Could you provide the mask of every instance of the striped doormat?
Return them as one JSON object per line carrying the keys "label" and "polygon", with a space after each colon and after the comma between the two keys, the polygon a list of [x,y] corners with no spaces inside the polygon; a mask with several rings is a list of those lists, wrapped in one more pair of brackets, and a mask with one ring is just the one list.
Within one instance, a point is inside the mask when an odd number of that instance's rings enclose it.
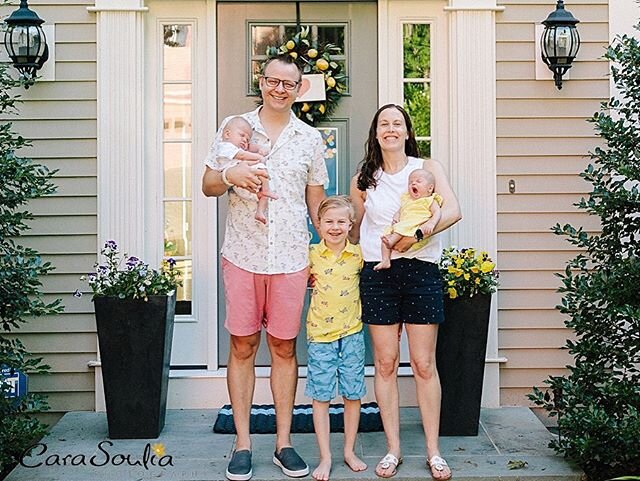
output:
{"label": "striped doormat", "polygon": [[[273,405],[252,405],[250,421],[250,433],[255,434],[271,434],[276,433],[275,410]],[[379,408],[376,402],[362,404],[359,428],[359,432],[383,431]],[[312,404],[294,406],[291,433],[314,433],[312,413]],[[233,413],[230,405],[224,405],[219,411],[213,429],[214,433],[227,434],[235,434],[235,427],[233,421]],[[329,409],[330,419],[330,432],[344,432],[344,408],[343,404],[332,404]]]}

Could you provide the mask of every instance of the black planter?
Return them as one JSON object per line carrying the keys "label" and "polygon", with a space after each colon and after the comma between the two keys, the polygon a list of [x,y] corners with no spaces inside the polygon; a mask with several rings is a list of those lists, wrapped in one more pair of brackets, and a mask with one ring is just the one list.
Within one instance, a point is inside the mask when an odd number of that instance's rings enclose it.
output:
{"label": "black planter", "polygon": [[172,296],[150,296],[148,301],[97,296],[94,300],[108,423],[109,437],[113,439],[144,439],[157,438],[164,427],[176,298]]}
{"label": "black planter", "polygon": [[438,370],[442,388],[442,397],[440,427],[440,434],[444,436],[476,436],[478,432],[485,360],[491,301],[491,294],[484,294],[469,298],[445,299],[445,321],[439,328],[436,356]]}

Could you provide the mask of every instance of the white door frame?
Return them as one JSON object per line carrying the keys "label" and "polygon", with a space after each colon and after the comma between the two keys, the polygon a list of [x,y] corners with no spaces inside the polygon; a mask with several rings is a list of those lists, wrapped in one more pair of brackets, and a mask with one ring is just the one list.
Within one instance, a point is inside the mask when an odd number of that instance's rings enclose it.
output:
{"label": "white door frame", "polygon": [[[402,102],[402,22],[431,22],[434,28],[432,66],[432,141],[433,157],[443,163],[460,202],[464,219],[450,230],[450,243],[463,247],[475,247],[489,252],[495,260],[497,253],[496,123],[496,62],[495,13],[505,8],[496,5],[496,0],[453,0],[438,2],[427,0],[379,0],[379,40],[380,104]],[[488,341],[483,392],[483,407],[497,407],[500,403],[499,364],[507,360],[498,356],[497,293],[493,299]]]}

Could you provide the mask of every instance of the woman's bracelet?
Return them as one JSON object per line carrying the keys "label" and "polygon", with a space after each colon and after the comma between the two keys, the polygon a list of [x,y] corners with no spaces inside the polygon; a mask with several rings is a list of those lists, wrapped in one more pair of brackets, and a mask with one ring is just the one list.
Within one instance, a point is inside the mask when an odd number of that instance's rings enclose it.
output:
{"label": "woman's bracelet", "polygon": [[236,164],[225,167],[222,171],[221,176],[222,180],[225,185],[229,187],[234,187],[235,185],[228,180],[227,175],[227,171],[231,168],[235,166]]}

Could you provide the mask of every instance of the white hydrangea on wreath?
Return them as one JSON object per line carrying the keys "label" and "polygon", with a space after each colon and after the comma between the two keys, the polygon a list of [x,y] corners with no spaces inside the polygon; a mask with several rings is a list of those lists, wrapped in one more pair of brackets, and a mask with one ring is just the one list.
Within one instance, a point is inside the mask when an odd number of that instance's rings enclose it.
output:
{"label": "white hydrangea on wreath", "polygon": [[278,47],[268,47],[266,51],[268,59],[284,55],[290,55],[305,74],[323,74],[324,78],[326,97],[326,101],[319,101],[297,102],[293,105],[292,109],[297,116],[306,123],[313,126],[331,115],[335,110],[343,94],[347,89],[346,84],[347,76],[341,72],[342,68],[340,64],[332,59],[332,55],[337,55],[341,54],[341,48],[329,43],[323,46],[319,46],[309,40],[309,26],[303,28],[291,38]]}

